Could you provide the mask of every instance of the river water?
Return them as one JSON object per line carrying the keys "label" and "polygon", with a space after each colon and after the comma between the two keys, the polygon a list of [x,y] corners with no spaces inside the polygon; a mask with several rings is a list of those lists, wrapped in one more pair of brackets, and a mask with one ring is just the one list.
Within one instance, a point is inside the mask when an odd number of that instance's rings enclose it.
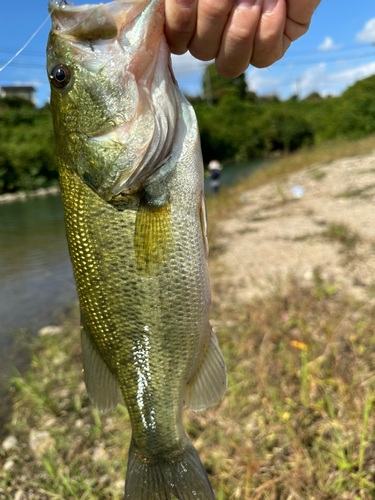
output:
{"label": "river water", "polygon": [[[43,326],[52,324],[59,325],[67,311],[78,300],[67,246],[63,216],[63,209],[60,195],[49,195],[44,197],[30,198],[25,201],[18,201],[8,204],[0,205],[0,402],[0,435],[4,417],[9,410],[9,399],[3,383],[10,375],[12,365],[22,372],[27,365],[27,358],[18,344],[26,343]],[[242,176],[246,176],[262,165],[259,161],[253,163],[226,166],[221,174],[222,185],[230,184]],[[209,184],[205,178],[206,190]]]}
{"label": "river water", "polygon": [[4,384],[14,366],[22,372],[28,363],[27,350],[21,347],[42,327],[49,324],[59,324],[67,311],[78,300],[66,242],[62,203],[59,194],[42,197],[0,205],[0,402],[0,435],[4,420],[9,410],[10,399]]}

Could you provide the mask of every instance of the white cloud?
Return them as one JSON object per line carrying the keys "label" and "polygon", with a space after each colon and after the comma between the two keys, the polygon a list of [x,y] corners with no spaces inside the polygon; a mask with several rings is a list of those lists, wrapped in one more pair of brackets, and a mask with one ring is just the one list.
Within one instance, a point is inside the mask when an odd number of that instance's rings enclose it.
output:
{"label": "white cloud", "polygon": [[318,50],[323,51],[332,51],[337,50],[342,46],[340,45],[336,45],[333,40],[332,38],[327,36],[328,37],[325,37],[322,43],[318,46]]}
{"label": "white cloud", "polygon": [[177,80],[179,76],[183,77],[189,74],[203,73],[204,69],[206,65],[212,63],[212,61],[208,62],[204,62],[200,61],[192,56],[188,51],[184,54],[179,56],[172,54],[172,64]]}
{"label": "white cloud", "polygon": [[278,89],[279,86],[284,83],[286,78],[285,75],[277,76],[272,73],[272,69],[268,68],[262,69],[251,67],[246,71],[245,76],[248,87],[250,90],[259,94],[279,94]]}
{"label": "white cloud", "polygon": [[335,82],[341,82],[345,81],[347,85],[352,85],[357,81],[368,77],[375,74],[375,62],[370,62],[370,63],[354,68],[337,73],[329,75],[330,81]]}
{"label": "white cloud", "polygon": [[175,76],[181,90],[188,95],[197,95],[202,93],[202,80],[205,67],[213,61],[203,62],[196,59],[188,52],[180,56],[172,55],[172,64]]}
{"label": "white cloud", "polygon": [[[325,63],[321,63],[313,67],[309,68],[299,77],[298,82],[300,97],[304,98],[312,92],[317,91],[323,96],[332,95],[339,95],[349,86],[353,85],[357,81],[375,74],[375,62],[371,62],[366,64],[342,71],[332,73],[328,72],[330,66]],[[291,93],[295,93],[295,84],[291,84],[290,88]]]}
{"label": "white cloud", "polygon": [[375,18],[372,18],[368,21],[367,21],[363,29],[358,33],[357,32],[356,38],[358,41],[365,42],[371,42],[369,43],[375,42]]}
{"label": "white cloud", "polygon": [[[326,63],[319,63],[318,65],[311,67],[304,71],[300,77],[296,80],[298,83],[298,93],[300,98],[302,98],[314,91],[317,91],[322,94],[326,94],[330,93],[329,90],[326,92],[323,86],[322,82],[327,82],[328,78],[326,74]],[[297,85],[290,86],[295,90]]]}

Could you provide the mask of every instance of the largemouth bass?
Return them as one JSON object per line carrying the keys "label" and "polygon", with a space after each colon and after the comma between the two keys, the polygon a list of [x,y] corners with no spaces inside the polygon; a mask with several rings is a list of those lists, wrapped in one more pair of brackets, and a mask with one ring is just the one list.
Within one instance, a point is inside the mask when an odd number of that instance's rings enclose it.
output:
{"label": "largemouth bass", "polygon": [[47,50],[47,69],[51,85],[51,101],[68,240],[81,306],[81,332],[84,377],[90,399],[103,412],[116,407],[121,392],[129,412],[132,428],[124,498],[135,500],[170,499],[172,494],[179,500],[213,500],[214,496],[208,478],[195,449],[185,435],[182,422],[183,404],[196,411],[220,401],[227,387],[225,365],[216,337],[209,324],[210,289],[207,262],[208,251],[203,183],[203,166],[196,118],[192,108],[179,91],[172,72],[169,51],[164,35],[164,0],[119,0],[108,4],[76,6],[59,2],[49,2],[52,21]]}

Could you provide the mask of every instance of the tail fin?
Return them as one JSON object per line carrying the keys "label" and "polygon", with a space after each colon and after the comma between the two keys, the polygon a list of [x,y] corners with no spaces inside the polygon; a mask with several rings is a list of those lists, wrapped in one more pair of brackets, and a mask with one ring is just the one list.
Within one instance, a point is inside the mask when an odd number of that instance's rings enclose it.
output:
{"label": "tail fin", "polygon": [[186,438],[184,449],[184,454],[181,460],[164,460],[154,463],[149,463],[141,461],[136,452],[133,439],[130,446],[127,473],[125,487],[125,500],[171,500],[171,493],[179,500],[215,500],[213,492],[205,470],[193,445]]}

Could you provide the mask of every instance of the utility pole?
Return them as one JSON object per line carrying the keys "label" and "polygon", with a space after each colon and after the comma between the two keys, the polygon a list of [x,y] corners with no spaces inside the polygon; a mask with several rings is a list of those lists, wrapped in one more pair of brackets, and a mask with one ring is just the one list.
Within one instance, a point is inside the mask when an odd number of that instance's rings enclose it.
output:
{"label": "utility pole", "polygon": [[301,78],[297,77],[296,80],[296,91],[297,99],[299,102],[300,98],[300,90],[301,90],[300,88]]}
{"label": "utility pole", "polygon": [[211,82],[210,71],[208,66],[206,67],[205,82],[205,96],[208,104],[212,106],[213,104],[212,95]]}

